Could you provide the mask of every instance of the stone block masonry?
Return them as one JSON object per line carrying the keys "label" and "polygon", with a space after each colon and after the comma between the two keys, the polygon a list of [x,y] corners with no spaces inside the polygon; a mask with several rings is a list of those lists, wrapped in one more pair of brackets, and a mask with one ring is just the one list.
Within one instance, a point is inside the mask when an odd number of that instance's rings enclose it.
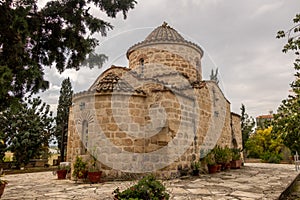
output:
{"label": "stone block masonry", "polygon": [[241,148],[242,143],[241,138],[240,117],[230,112],[230,103],[215,82],[202,80],[202,72],[201,59],[203,55],[202,49],[197,45],[187,41],[175,30],[165,24],[152,31],[144,41],[133,46],[128,50],[129,68],[113,66],[101,74],[88,90],[74,95],[73,104],[70,110],[67,152],[67,160],[73,162],[78,155],[88,159],[90,154],[97,158],[97,164],[104,177],[113,178],[119,178],[131,173],[135,174],[151,172],[162,176],[173,177],[179,174],[178,169],[190,166],[192,161],[200,159],[201,153],[211,149],[216,145]]}

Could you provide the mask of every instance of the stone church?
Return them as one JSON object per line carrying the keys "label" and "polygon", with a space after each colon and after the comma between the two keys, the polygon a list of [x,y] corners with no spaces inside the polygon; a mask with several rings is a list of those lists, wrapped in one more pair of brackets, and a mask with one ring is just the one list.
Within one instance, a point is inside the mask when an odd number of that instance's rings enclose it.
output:
{"label": "stone church", "polygon": [[101,74],[88,89],[73,96],[73,104],[70,110],[67,150],[67,161],[72,163],[78,155],[87,160],[94,156],[97,160],[98,167],[102,172],[103,176],[112,178],[121,177],[128,173],[145,173],[150,172],[165,176],[173,176],[178,174],[178,169],[191,166],[191,162],[204,157],[208,151],[216,145],[241,148],[242,140],[240,122],[240,116],[231,112],[230,103],[226,98],[215,81],[207,80],[202,80],[202,69],[201,62],[204,52],[197,44],[187,41],[174,29],[166,23],[164,23],[155,29],[142,41],[130,47],[126,54],[129,61],[129,67],[112,66]]}

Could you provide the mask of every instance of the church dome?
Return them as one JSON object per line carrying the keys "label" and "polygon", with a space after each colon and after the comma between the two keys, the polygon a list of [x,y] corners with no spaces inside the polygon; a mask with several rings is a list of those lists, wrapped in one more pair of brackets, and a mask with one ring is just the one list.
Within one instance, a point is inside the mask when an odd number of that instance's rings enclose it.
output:
{"label": "church dome", "polygon": [[165,22],[163,24],[155,29],[146,37],[144,41],[138,43],[129,48],[127,52],[127,57],[129,57],[130,53],[139,48],[152,45],[161,44],[179,44],[188,46],[195,49],[196,50],[201,54],[202,57],[203,53],[203,50],[197,45],[191,42],[184,39],[176,30],[171,27]]}

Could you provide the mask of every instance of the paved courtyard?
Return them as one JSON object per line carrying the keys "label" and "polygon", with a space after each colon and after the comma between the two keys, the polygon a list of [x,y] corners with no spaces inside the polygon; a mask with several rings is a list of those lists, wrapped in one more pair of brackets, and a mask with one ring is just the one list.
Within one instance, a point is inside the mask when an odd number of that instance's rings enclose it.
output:
{"label": "paved courtyard", "polygon": [[[297,176],[299,174],[294,170],[294,165],[276,164],[252,163],[247,163],[241,170],[232,170],[211,175],[201,175],[197,178],[183,179],[176,179],[169,181],[163,181],[171,195],[171,199],[177,200],[196,199],[202,200],[217,199],[240,199],[244,200],[261,199],[277,199],[280,195]],[[112,193],[114,189],[118,187],[122,190],[133,184],[133,182],[107,182],[96,184],[80,184],[70,180],[57,180],[55,176],[50,172],[41,172],[39,173],[32,173],[12,175],[6,175],[5,177],[9,182],[5,189],[2,199],[6,200],[19,199],[39,199],[43,200],[66,199],[87,199],[85,200],[113,199]]]}

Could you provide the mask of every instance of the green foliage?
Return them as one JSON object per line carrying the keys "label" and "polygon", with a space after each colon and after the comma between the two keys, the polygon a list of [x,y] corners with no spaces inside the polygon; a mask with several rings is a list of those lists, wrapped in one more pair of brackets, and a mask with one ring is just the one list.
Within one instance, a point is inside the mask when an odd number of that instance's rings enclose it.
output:
{"label": "green foliage", "polygon": [[287,37],[287,42],[282,50],[285,53],[289,52],[293,52],[296,57],[294,61],[295,77],[296,80],[291,83],[292,91],[293,89],[293,94],[286,99],[282,101],[282,103],[278,109],[277,114],[274,115],[274,124],[273,122],[274,129],[274,133],[281,133],[285,145],[290,148],[290,149],[293,154],[297,151],[300,152],[300,139],[299,135],[300,129],[299,125],[300,119],[300,75],[299,71],[300,67],[300,57],[299,59],[300,51],[300,34],[299,36],[300,30],[300,14],[297,14],[293,20],[295,24],[292,28],[287,31],[278,31],[277,38],[283,38]]}
{"label": "green foliage", "polygon": [[68,173],[71,169],[69,165],[58,165],[58,170],[67,170]]}
{"label": "green foliage", "polygon": [[153,175],[149,175],[139,180],[137,184],[130,187],[122,192],[120,192],[119,188],[116,188],[113,193],[115,198],[119,200],[167,200],[169,199],[169,195],[166,191],[165,187],[160,181],[156,180],[155,176]]}
{"label": "green foliage", "polygon": [[261,156],[259,157],[264,161],[270,163],[280,163],[280,162],[282,159],[282,155],[277,153],[266,151],[268,152],[263,152]]}
{"label": "green foliage", "polygon": [[27,93],[35,93],[48,89],[49,85],[48,81],[44,79],[44,66],[55,66],[57,70],[61,73],[66,69],[76,69],[85,64],[89,67],[93,67],[96,64],[101,66],[107,58],[106,56],[97,54],[93,51],[99,42],[95,37],[95,33],[99,33],[105,37],[108,31],[114,27],[109,23],[92,15],[92,12],[104,12],[108,17],[115,18],[118,12],[122,12],[125,19],[129,10],[134,8],[136,0],[119,0],[109,1],[88,0],[66,0],[60,1],[52,0],[48,1],[44,7],[39,7],[38,1],[18,1],[4,0],[0,2],[0,104],[0,111],[4,110],[11,105],[17,102]]}
{"label": "green foliage", "polygon": [[251,116],[250,118],[246,112],[246,109],[244,105],[242,103],[241,109],[240,107],[241,113],[241,124],[242,140],[242,144],[244,149],[246,147],[246,143],[249,138],[250,135],[253,131],[253,129],[255,125],[254,119]]}
{"label": "green foliage", "polygon": [[281,160],[282,160],[281,152],[284,147],[283,140],[281,136],[282,135],[277,135],[272,133],[272,127],[262,130],[258,130],[253,134],[251,136],[247,142],[246,145],[249,154],[248,157],[255,158],[260,158],[265,161],[268,162],[274,162],[276,161],[277,163]]}
{"label": "green foliage", "polygon": [[60,91],[60,95],[58,103],[56,121],[56,125],[55,136],[58,142],[58,147],[60,148],[61,156],[62,161],[64,161],[64,155],[66,148],[67,141],[67,137],[69,113],[69,109],[72,104],[72,94],[73,96],[72,86],[69,78],[63,80],[62,85]]}
{"label": "green foliage", "polygon": [[223,148],[219,146],[215,146],[213,150],[215,157],[215,159],[216,163],[220,164],[224,164],[230,162],[232,158],[231,150],[227,146]]}
{"label": "green foliage", "polygon": [[191,162],[192,175],[197,175],[195,176],[199,175],[201,165],[200,161],[195,161]]}
{"label": "green foliage", "polygon": [[242,159],[241,158],[241,149],[236,148],[232,148],[231,150],[232,160],[234,161]]}
{"label": "green foliage", "polygon": [[83,176],[87,169],[87,162],[84,162],[82,158],[83,157],[77,156],[75,161],[73,165],[73,171],[72,176],[77,179]]}
{"label": "green foliage", "polygon": [[53,131],[53,122],[52,113],[50,110],[50,106],[45,103],[39,98],[27,99],[26,97],[27,102],[21,102],[17,108],[9,108],[4,111],[0,114],[0,133],[2,141],[3,141],[2,146],[8,145],[3,149],[1,149],[2,152],[8,150],[14,153],[18,167],[22,164],[26,165],[30,159],[35,158],[40,158],[44,151],[48,151],[48,143]]}
{"label": "green foliage", "polygon": [[211,165],[211,166],[216,164],[215,155],[213,151],[212,150],[208,153],[207,154],[204,159],[204,160],[207,165]]}

